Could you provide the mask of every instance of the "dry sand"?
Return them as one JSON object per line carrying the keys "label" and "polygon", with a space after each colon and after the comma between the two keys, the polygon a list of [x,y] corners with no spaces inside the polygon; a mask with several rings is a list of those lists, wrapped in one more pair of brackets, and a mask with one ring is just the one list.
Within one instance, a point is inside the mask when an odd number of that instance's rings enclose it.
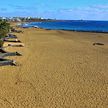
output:
{"label": "dry sand", "polygon": [[[0,108],[108,108],[108,34],[96,33],[85,33],[79,32],[61,31],[45,30],[32,28],[30,29],[21,29],[25,32],[17,34],[19,38],[26,46],[21,48],[9,47],[5,50],[10,51],[19,51],[24,55],[21,57],[8,57],[17,61],[18,65],[17,67],[8,66],[0,67]],[[91,45],[95,42],[101,42],[105,44],[104,46],[95,46]]]}

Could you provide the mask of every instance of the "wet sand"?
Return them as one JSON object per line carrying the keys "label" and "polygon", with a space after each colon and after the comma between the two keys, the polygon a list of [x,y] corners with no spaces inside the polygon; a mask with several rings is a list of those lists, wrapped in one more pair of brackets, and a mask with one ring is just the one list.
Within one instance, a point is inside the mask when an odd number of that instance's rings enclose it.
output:
{"label": "wet sand", "polygon": [[[108,34],[100,33],[85,33],[81,32],[61,31],[45,30],[39,29],[32,28],[28,29],[21,29],[25,32],[23,33],[16,34],[21,41],[26,45],[20,48],[14,47],[9,47],[5,49],[8,51],[16,51],[20,52],[24,55],[20,57],[7,57],[13,59],[17,61],[18,65],[17,67],[11,66],[0,67],[0,108],[107,108],[108,106]],[[97,45],[93,46],[93,42],[100,42],[105,44],[102,46]]]}

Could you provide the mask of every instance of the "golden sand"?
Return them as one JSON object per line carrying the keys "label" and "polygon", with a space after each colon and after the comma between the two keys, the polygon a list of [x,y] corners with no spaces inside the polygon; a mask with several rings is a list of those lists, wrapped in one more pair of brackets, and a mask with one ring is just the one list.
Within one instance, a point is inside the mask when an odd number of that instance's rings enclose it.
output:
{"label": "golden sand", "polygon": [[[45,30],[32,28],[30,29],[21,29],[25,32],[17,34],[18,38],[26,45],[23,48],[9,47],[5,50],[10,51],[16,51],[20,52],[24,55],[20,57],[7,57],[13,59],[17,61],[18,65],[17,67],[8,66],[0,67],[0,108],[108,108],[108,34],[96,33],[87,33],[77,32],[61,31]],[[93,46],[93,42],[101,42],[106,45],[100,46]]]}

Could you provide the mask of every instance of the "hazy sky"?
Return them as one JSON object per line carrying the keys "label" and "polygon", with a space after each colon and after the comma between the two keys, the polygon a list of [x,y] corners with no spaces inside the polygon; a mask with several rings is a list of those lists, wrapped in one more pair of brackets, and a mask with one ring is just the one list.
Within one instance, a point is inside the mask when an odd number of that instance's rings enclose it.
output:
{"label": "hazy sky", "polygon": [[66,19],[78,19],[95,20],[108,20],[108,0],[1,0],[0,3],[0,16],[32,16],[36,17],[36,16],[45,18],[49,18]]}

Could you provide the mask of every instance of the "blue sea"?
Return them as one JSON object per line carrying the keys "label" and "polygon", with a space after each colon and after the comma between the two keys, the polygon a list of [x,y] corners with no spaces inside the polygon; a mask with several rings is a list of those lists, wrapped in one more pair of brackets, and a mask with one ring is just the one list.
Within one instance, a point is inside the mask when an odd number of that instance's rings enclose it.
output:
{"label": "blue sea", "polygon": [[24,27],[37,27],[45,29],[58,30],[64,30],[77,31],[92,32],[108,32],[108,21],[93,21],[79,20],[65,20],[63,21],[57,21],[45,22],[47,21],[43,22],[36,22],[26,23],[21,26]]}

